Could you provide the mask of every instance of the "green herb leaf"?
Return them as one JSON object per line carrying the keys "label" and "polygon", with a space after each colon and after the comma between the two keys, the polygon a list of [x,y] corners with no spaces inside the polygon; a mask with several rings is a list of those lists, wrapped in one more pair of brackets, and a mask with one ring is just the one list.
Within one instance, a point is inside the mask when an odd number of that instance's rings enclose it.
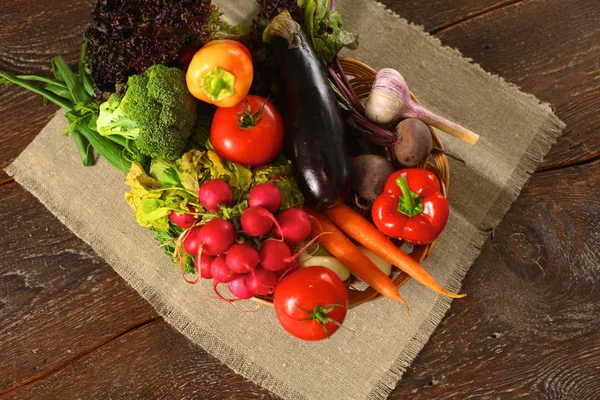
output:
{"label": "green herb leaf", "polygon": [[305,11],[304,17],[303,29],[307,37],[321,62],[326,66],[333,59],[342,48],[356,49],[358,46],[358,35],[344,30],[342,24],[342,20],[339,12],[330,10],[330,0],[301,0],[300,5]]}
{"label": "green herb leaf", "polygon": [[157,179],[161,181],[162,185],[165,187],[182,187],[182,177],[180,173],[174,164],[167,161],[159,160],[153,160],[150,167],[150,175]]}

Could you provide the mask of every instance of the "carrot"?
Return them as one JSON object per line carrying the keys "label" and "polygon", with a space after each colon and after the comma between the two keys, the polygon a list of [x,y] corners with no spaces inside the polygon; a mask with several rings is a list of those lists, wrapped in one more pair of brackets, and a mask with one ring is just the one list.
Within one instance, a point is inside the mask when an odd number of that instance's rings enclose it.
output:
{"label": "carrot", "polygon": [[313,210],[304,209],[311,217],[311,236],[314,237],[323,233],[320,243],[334,256],[347,266],[355,275],[384,296],[402,303],[406,305],[405,301],[400,295],[396,286],[388,276],[383,272],[355,245],[336,227],[323,215]]}
{"label": "carrot", "polygon": [[325,214],[333,224],[337,226],[341,231],[364,246],[382,257],[394,265],[425,286],[441,294],[451,298],[462,298],[467,294],[457,294],[449,292],[436,282],[434,278],[426,271],[413,259],[401,250],[371,223],[346,205],[342,204],[337,204],[324,211]]}

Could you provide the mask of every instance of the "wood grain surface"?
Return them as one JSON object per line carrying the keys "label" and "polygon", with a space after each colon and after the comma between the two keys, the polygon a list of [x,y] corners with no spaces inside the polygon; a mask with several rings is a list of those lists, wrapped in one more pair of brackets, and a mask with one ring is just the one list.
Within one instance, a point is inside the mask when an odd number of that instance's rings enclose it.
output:
{"label": "wood grain surface", "polygon": [[[463,282],[470,301],[456,302],[390,398],[451,399],[486,398],[592,399],[600,397],[600,291],[597,284],[600,273],[600,137],[598,133],[600,102],[600,13],[597,0],[453,0],[449,1],[383,0],[386,6],[440,38],[443,43],[456,48],[486,69],[552,105],[568,127],[538,171],[534,173],[515,204],[485,244],[482,253]],[[174,330],[89,247],[71,233],[29,193],[0,170],[0,398],[108,398],[119,399],[152,398],[240,399],[277,398],[236,374]],[[2,0],[0,7],[0,71],[50,75],[50,57],[62,53],[70,63],[76,60],[83,30],[88,22],[91,2],[75,0]],[[31,141],[57,110],[53,105],[44,107],[38,97],[9,84],[0,86],[0,167],[5,168]]]}

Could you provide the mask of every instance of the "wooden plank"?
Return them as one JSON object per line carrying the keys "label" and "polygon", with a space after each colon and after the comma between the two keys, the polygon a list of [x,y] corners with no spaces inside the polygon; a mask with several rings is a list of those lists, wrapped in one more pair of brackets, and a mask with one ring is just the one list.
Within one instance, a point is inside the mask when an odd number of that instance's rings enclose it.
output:
{"label": "wooden plank", "polygon": [[[537,174],[496,234],[497,250],[490,242],[464,284],[469,300],[457,301],[392,397],[446,398],[453,394],[454,398],[493,396],[515,397],[535,393],[558,394],[578,399],[599,392],[587,371],[598,372],[598,325],[589,315],[599,314],[597,290],[591,283],[589,263],[599,264],[597,250],[585,235],[600,231],[591,206],[598,208],[598,202],[586,203],[588,194],[579,186],[571,199],[552,181],[563,176],[576,181],[592,175],[587,165],[576,171]],[[194,346],[170,328],[154,328],[165,322],[153,323],[154,313],[117,275],[23,190],[6,204],[7,184],[0,188],[0,217],[10,241],[0,238],[0,326],[9,320],[13,339],[0,338],[0,367],[3,372],[0,387],[4,389],[31,381],[22,391],[29,398],[43,397],[63,384],[82,397],[124,397],[112,388],[138,387],[138,397],[190,397],[215,398],[252,396],[255,387]],[[530,1],[521,5],[498,9],[440,32],[443,41],[459,48],[487,69],[502,74],[528,91],[554,102],[554,98],[563,99],[556,105],[560,116],[569,115],[569,133],[552,151],[565,147],[565,152],[548,158],[577,162],[586,142],[595,136],[590,120],[598,106],[593,77],[599,66],[589,59],[597,54],[597,37],[590,23],[599,18],[590,1],[568,2],[568,7],[557,1]],[[72,0],[30,2],[3,0],[0,21],[0,69],[12,68],[9,72],[47,73],[50,57],[67,49],[68,60],[75,60],[78,51],[80,26],[88,21],[80,2]],[[0,86],[0,168],[4,166],[26,146],[52,114],[52,109],[40,107],[37,96],[11,90]],[[408,2],[403,12],[398,1],[393,7],[414,22],[435,30],[454,24],[428,20],[438,18],[436,13],[419,14],[433,2]],[[149,338],[136,342],[120,335],[137,325],[143,327],[133,332],[151,332],[153,345],[147,349]],[[494,2],[455,1],[453,5],[462,4],[478,9]],[[68,270],[46,268],[42,256]],[[34,267],[23,277],[6,272]],[[18,299],[3,294],[6,286],[17,292]],[[547,236],[561,220],[558,238]],[[546,275],[536,275],[538,267],[533,258],[546,269]],[[580,182],[598,191],[597,180]],[[537,261],[539,247],[551,252]],[[99,378],[103,382],[86,392],[86,387]],[[179,348],[189,350],[193,357],[182,357]],[[554,217],[536,214],[547,207]],[[77,397],[64,389],[59,397]],[[555,90],[548,85],[554,78],[559,85]],[[585,212],[578,214],[567,207],[579,207]],[[538,184],[539,175],[553,177]],[[133,302],[131,311],[118,308]],[[575,343],[586,334],[585,346]],[[2,256],[7,248],[13,253],[11,258]],[[460,19],[476,16],[468,10]],[[142,393],[140,380],[150,387]],[[149,317],[135,321],[135,317],[145,313]],[[507,220],[519,227],[510,231]],[[136,360],[133,368],[126,367],[132,358]],[[571,91],[575,102],[565,100]],[[151,384],[155,379],[167,388]],[[569,136],[574,146],[563,143]],[[194,391],[186,391],[190,380]],[[169,380],[159,380],[162,372]],[[572,264],[577,268],[561,271]],[[554,303],[547,299],[558,294]],[[100,378],[107,373],[113,380]],[[528,211],[514,211],[526,207]]]}
{"label": "wooden plank", "polygon": [[[58,109],[58,106],[53,105],[43,106],[39,96],[28,93],[23,89],[6,84],[0,86],[0,102],[1,106],[0,131],[0,181],[3,181],[9,177],[4,170],[29,144],[47,123]],[[65,138],[65,143],[73,146],[71,138]]]}
{"label": "wooden plank", "polygon": [[34,1],[22,0],[9,0],[2,2],[2,13],[0,13],[0,40],[2,44],[0,52],[0,70],[10,73],[18,72],[37,73],[45,72],[50,75],[50,58],[61,53],[70,64],[76,62],[81,44],[83,31],[90,23],[89,15],[92,10],[92,2],[73,0],[38,0]]}
{"label": "wooden plank", "polygon": [[548,102],[556,109],[556,113],[567,125],[565,132],[547,156],[541,168],[547,169],[588,160],[600,156],[600,136],[596,133],[598,126],[597,111],[600,107],[600,80],[598,74],[600,55],[600,10],[597,0],[565,1],[558,0],[531,0],[497,10],[455,26],[437,35],[444,44],[460,49],[465,56],[470,57],[490,73],[502,76],[508,81],[521,87],[523,91],[536,95],[540,100]]}
{"label": "wooden plank", "polygon": [[137,399],[154,398],[181,399],[278,399],[278,397],[259,386],[249,382],[207,354],[178,333],[162,319],[154,323],[148,324],[71,363],[45,379],[33,383],[11,394],[11,399],[31,399],[42,398],[51,393],[53,398]]}
{"label": "wooden plank", "polygon": [[88,246],[78,239],[30,194],[15,183],[0,187],[0,290],[0,390],[0,394],[32,379],[36,379],[63,365],[79,355],[107,342],[130,329],[158,317],[154,309],[129,286]]}
{"label": "wooden plank", "polygon": [[[63,55],[70,65],[75,64],[79,54],[83,31],[89,23],[89,15],[92,9],[91,3],[77,0],[37,0],[33,2],[22,0],[3,0],[0,15],[0,71],[12,74],[33,74],[51,77],[50,59],[56,55]],[[41,130],[58,108],[53,105],[43,106],[40,97],[12,84],[0,85],[0,180],[7,178],[4,168],[13,161]]]}
{"label": "wooden plank", "polygon": [[393,0],[379,0],[385,6],[407,20],[422,26],[427,32],[434,33],[460,22],[482,15],[518,2],[523,0],[480,0],[476,1],[470,0],[425,1],[419,0],[405,0],[401,1]]}
{"label": "wooden plank", "polygon": [[522,194],[484,247],[482,253],[464,281],[463,291],[469,295],[463,300],[455,301],[450,310],[393,394],[392,399],[538,398],[593,399],[600,391],[600,305],[600,291],[597,284],[600,273],[600,250],[597,244],[600,237],[600,199],[591,193],[600,193],[600,159],[585,165],[537,173],[525,187]]}

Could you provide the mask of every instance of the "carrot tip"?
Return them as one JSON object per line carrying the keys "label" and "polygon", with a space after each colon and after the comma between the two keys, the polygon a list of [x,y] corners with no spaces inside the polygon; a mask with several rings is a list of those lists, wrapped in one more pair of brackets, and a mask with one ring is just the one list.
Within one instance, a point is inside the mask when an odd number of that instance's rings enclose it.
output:
{"label": "carrot tip", "polygon": [[407,303],[403,297],[399,294],[396,295],[398,296],[389,296],[390,299],[397,301],[401,303],[406,307],[407,313],[407,318],[410,311],[410,309]]}
{"label": "carrot tip", "polygon": [[467,296],[467,294],[457,294],[451,293],[446,295],[448,296],[448,297],[456,299],[463,298]]}

